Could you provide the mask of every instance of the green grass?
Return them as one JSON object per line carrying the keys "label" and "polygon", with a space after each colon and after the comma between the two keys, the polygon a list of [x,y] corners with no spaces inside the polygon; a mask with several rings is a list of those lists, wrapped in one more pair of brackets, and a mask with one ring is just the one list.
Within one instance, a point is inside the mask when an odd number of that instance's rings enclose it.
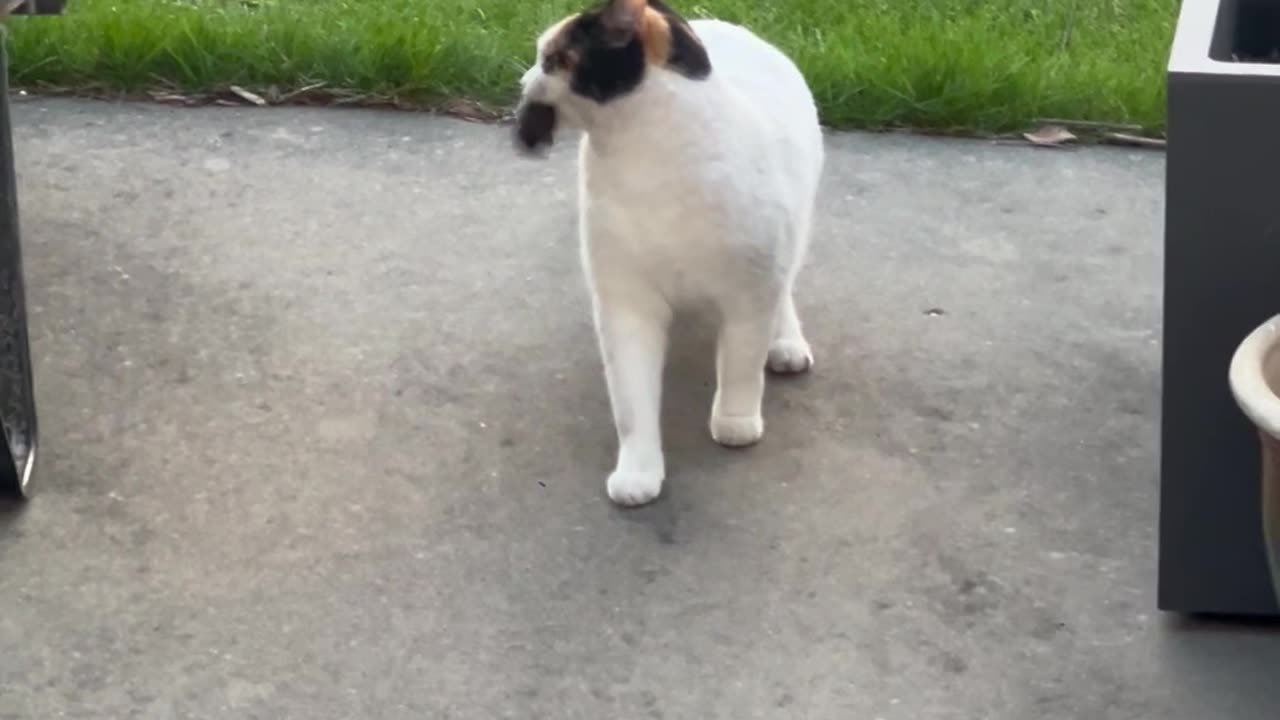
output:
{"label": "green grass", "polygon": [[[712,15],[747,24],[791,54],[809,78],[827,124],[839,127],[908,127],[933,130],[1004,131],[1020,129],[1042,116],[1133,123],[1158,132],[1164,125],[1163,71],[1178,0],[671,0],[687,17]],[[234,83],[250,89],[284,92],[321,82],[328,88],[427,108],[463,98],[499,108],[510,103],[517,78],[531,59],[533,38],[548,24],[585,3],[581,0],[86,0],[71,0],[65,17],[12,18],[10,51],[14,84],[71,91],[133,93],[159,88],[206,94]]]}

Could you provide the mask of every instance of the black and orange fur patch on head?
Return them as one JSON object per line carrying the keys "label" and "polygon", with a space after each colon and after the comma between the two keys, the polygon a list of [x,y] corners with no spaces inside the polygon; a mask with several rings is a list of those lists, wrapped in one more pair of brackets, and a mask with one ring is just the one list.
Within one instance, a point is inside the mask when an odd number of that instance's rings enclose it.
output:
{"label": "black and orange fur patch on head", "polygon": [[[707,51],[688,23],[660,0],[609,0],[602,5],[566,19],[555,28],[542,47],[542,72],[565,77],[573,94],[604,104],[627,94],[639,86],[650,66],[662,67],[693,80],[702,80],[710,75],[712,68]],[[530,100],[522,104],[517,113],[516,138],[518,149],[534,155],[551,145],[558,122],[558,112],[555,106]]]}
{"label": "black and orange fur patch on head", "polygon": [[562,72],[568,74],[570,89],[576,94],[604,104],[638,87],[650,65],[664,68],[696,80],[707,78],[711,71],[711,62],[704,47],[687,22],[660,0],[610,0],[603,5],[584,12],[564,23],[558,33],[547,42],[544,54],[544,71],[550,73]]}

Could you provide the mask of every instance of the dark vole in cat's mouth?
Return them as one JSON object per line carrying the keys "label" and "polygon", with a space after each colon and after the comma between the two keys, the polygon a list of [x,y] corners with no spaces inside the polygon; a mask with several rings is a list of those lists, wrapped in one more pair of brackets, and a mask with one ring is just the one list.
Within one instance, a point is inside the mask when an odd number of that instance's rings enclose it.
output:
{"label": "dark vole in cat's mouth", "polygon": [[534,101],[522,103],[517,112],[515,134],[517,147],[524,155],[541,155],[552,144],[557,124],[557,109],[552,105]]}

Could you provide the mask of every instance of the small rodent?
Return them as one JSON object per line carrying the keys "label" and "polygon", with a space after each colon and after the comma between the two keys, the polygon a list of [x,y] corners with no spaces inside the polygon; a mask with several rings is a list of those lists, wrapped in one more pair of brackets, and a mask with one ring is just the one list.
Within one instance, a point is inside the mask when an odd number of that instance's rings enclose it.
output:
{"label": "small rodent", "polygon": [[527,154],[536,154],[542,149],[552,144],[557,124],[557,110],[553,105],[537,102],[525,102],[517,111],[515,134],[518,148]]}

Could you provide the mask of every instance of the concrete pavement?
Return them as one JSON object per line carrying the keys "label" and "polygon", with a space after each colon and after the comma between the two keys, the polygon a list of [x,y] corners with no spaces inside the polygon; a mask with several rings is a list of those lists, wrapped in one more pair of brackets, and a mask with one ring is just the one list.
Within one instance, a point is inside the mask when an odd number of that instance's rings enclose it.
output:
{"label": "concrete pavement", "polygon": [[514,158],[505,130],[412,114],[306,109],[202,109],[31,99],[14,108],[43,452],[30,506],[0,511],[0,718],[413,718],[949,720],[1273,719],[1279,695],[1280,634],[1165,619],[1154,610],[1162,155],[1118,150],[1054,151],[896,136],[834,135],[812,257],[798,300],[819,364],[811,377],[771,384],[764,444],[745,452],[722,451],[705,434],[711,376],[708,334],[694,322],[679,329],[665,403],[669,477],[664,500],[638,512],[613,509],[602,492],[614,449],[607,402],[576,260],[571,146],[561,144],[547,163]]}

